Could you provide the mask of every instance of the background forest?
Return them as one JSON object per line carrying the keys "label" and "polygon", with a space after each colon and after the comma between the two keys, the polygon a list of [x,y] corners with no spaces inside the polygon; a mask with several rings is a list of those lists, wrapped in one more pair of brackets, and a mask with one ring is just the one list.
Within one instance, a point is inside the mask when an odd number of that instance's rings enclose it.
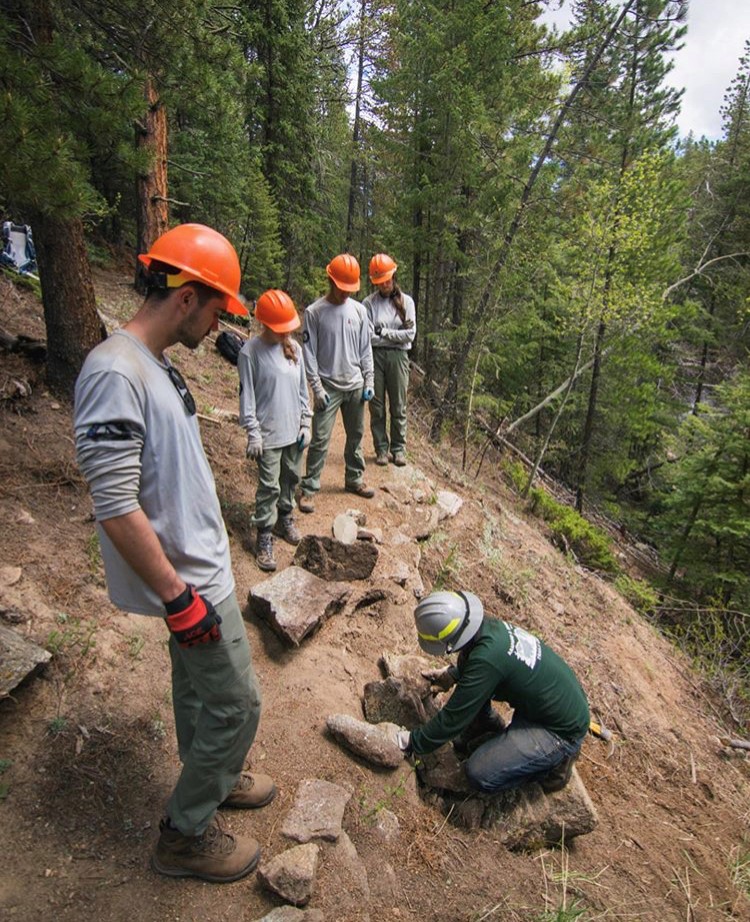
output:
{"label": "background forest", "polygon": [[[567,488],[578,513],[599,510],[659,551],[658,594],[620,574],[621,586],[685,640],[711,651],[727,683],[746,678],[750,606],[750,369],[748,364],[750,261],[750,45],[725,96],[722,140],[678,139],[674,123],[680,95],[665,84],[669,56],[680,44],[689,3],[675,0],[576,0],[571,30],[551,33],[538,19],[544,3],[525,0],[259,0],[255,2],[91,0],[0,0],[0,214],[34,227],[49,345],[48,376],[52,387],[69,390],[85,354],[101,336],[90,265],[114,252],[142,253],[170,223],[198,220],[230,236],[241,256],[244,293],[251,299],[268,287],[284,287],[301,307],[324,291],[326,262],[345,249],[366,265],[374,251],[388,251],[398,260],[400,284],[415,298],[419,326],[413,359],[422,368],[434,439],[466,431],[469,468],[487,439],[529,462],[511,471],[543,515],[561,515],[531,483],[540,468]],[[616,571],[615,559],[604,553],[598,565]]]}

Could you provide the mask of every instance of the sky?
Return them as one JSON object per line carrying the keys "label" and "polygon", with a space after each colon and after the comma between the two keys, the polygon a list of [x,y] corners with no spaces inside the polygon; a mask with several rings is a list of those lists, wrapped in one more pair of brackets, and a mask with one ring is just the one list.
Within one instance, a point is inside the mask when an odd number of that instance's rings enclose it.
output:
{"label": "sky", "polygon": [[[688,29],[683,48],[674,55],[674,66],[667,81],[677,88],[685,88],[681,113],[677,120],[680,136],[686,136],[691,130],[696,138],[704,136],[715,141],[722,135],[720,109],[725,93],[737,71],[745,43],[750,37],[750,0],[689,0]],[[569,20],[565,2],[562,10],[549,12],[543,15],[544,20],[564,27]]]}

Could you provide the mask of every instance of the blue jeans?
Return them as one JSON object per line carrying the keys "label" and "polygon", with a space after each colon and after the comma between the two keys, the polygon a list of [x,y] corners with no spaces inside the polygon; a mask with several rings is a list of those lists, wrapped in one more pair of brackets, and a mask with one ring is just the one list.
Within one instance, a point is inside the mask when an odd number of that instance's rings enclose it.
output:
{"label": "blue jeans", "polygon": [[531,723],[520,717],[514,717],[507,729],[479,747],[464,764],[467,780],[472,787],[485,793],[494,793],[514,787],[526,782],[540,779],[561,762],[577,753],[581,747],[582,739],[575,743],[568,741],[539,725]]}

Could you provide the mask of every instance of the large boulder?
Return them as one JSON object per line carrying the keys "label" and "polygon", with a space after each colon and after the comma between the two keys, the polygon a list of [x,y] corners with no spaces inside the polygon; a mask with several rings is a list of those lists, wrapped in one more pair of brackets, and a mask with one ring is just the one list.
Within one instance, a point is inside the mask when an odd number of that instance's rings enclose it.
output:
{"label": "large boulder", "polygon": [[297,567],[301,567],[325,581],[346,581],[367,579],[371,574],[377,562],[379,553],[375,543],[367,541],[356,541],[352,544],[346,544],[326,536],[306,535],[297,547],[293,562]]}
{"label": "large boulder", "polygon": [[339,714],[329,716],[326,721],[328,729],[335,739],[347,749],[374,765],[379,767],[396,768],[404,763],[404,755],[394,739],[399,726],[389,723],[375,725],[361,721],[349,715]]}
{"label": "large boulder", "polygon": [[268,622],[280,638],[297,647],[304,638],[311,634],[328,618],[343,609],[352,591],[347,585],[326,581],[299,567],[292,566],[253,587],[248,594],[248,613]]}

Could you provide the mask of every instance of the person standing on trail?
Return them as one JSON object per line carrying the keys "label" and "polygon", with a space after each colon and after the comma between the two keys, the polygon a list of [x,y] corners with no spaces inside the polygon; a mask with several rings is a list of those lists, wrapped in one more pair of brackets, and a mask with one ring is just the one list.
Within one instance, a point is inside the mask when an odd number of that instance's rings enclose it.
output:
{"label": "person standing on trail", "polygon": [[[469,757],[462,763],[471,788],[491,794],[536,780],[547,793],[563,788],[568,782],[590,724],[588,701],[573,671],[562,658],[534,635],[508,622],[484,616],[483,604],[474,593],[437,591],[420,600],[414,613],[419,645],[427,653],[440,656],[458,652],[457,664],[422,674],[443,691],[456,686],[445,706],[423,726],[396,734],[405,755],[419,757],[452,740],[457,753]],[[492,700],[508,702],[515,710],[508,726],[492,708]]]}
{"label": "person standing on trail", "polygon": [[301,325],[292,297],[280,290],[268,290],[257,301],[255,317],[262,327],[261,334],[248,340],[243,346],[238,357],[240,384],[240,424],[247,433],[246,457],[257,461],[258,476],[253,523],[257,530],[256,559],[260,570],[274,571],[277,565],[274,557],[272,532],[292,545],[298,545],[302,537],[293,519],[294,493],[299,482],[302,453],[311,440],[311,415],[301,347],[289,335]]}
{"label": "person standing on trail", "polygon": [[313,394],[314,408],[311,443],[308,452],[305,475],[302,479],[298,505],[302,513],[314,512],[314,494],[320,490],[320,478],[325,462],[337,412],[341,409],[346,438],[344,454],[345,466],[345,490],[363,498],[372,498],[375,491],[364,483],[365,460],[361,445],[364,429],[364,404],[372,399],[374,392],[373,363],[369,324],[364,306],[349,295],[360,289],[360,268],[356,259],[347,253],[335,257],[327,266],[329,292],[307,307],[304,317],[303,347],[307,377]]}
{"label": "person standing on trail", "polygon": [[[372,257],[369,266],[370,279],[376,290],[365,299],[364,304],[370,321],[374,366],[374,396],[369,406],[371,431],[376,455],[375,463],[384,466],[388,464],[389,452],[395,466],[406,465],[406,441],[407,419],[406,404],[409,374],[409,353],[416,334],[416,317],[414,301],[409,295],[403,293],[394,278],[397,268],[395,261],[387,254],[379,253]],[[390,422],[390,442],[388,436],[386,418],[386,396],[389,404]]]}
{"label": "person standing on trail", "polygon": [[217,329],[219,312],[247,313],[239,298],[240,266],[234,247],[221,234],[200,224],[185,224],[166,231],[140,259],[146,268],[147,297],[134,317],[89,353],[76,384],[74,416],[77,460],[91,490],[110,598],[121,610],[163,618],[169,633],[173,704],[181,773],[169,800],[151,861],[154,871],[173,877],[193,876],[213,882],[230,882],[248,875],[259,862],[260,850],[254,838],[235,836],[219,822],[217,807],[263,807],[277,792],[270,777],[241,771],[259,723],[261,700],[245,628],[235,595],[228,540],[212,474],[201,443],[194,398],[164,350],[177,343],[195,350],[210,331]]}

